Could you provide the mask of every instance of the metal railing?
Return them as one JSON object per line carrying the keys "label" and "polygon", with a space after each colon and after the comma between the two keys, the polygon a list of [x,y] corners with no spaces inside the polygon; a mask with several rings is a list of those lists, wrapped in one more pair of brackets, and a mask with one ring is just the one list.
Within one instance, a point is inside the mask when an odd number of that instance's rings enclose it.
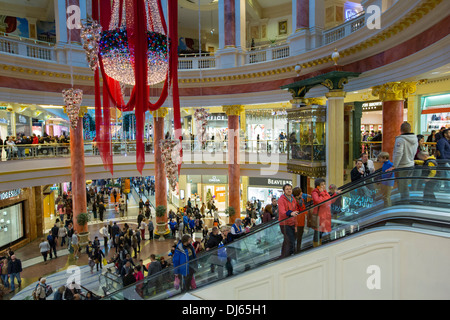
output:
{"label": "metal railing", "polygon": [[[70,143],[46,143],[44,144],[28,144],[6,145],[0,146],[0,159],[5,160],[19,160],[37,158],[62,157],[70,157]],[[259,153],[265,152],[270,153],[285,153],[287,150],[287,142],[282,140],[256,140],[240,139],[240,152]],[[183,140],[182,145],[184,153],[197,153],[228,152],[228,140],[206,140],[202,145],[196,140]],[[132,140],[130,141],[112,141],[111,146],[113,155],[126,155],[136,153],[136,141]],[[85,156],[95,156],[99,155],[98,147],[96,142],[84,142],[84,150]],[[144,141],[146,153],[154,153],[154,142],[150,141]]]}
{"label": "metal railing", "polygon": [[[382,144],[384,144],[380,141],[365,141],[361,142],[361,153],[365,152],[368,153],[370,159],[376,159],[378,154],[382,151]],[[425,151],[432,155],[436,156],[437,154],[437,150],[436,145],[438,145],[434,142],[425,142],[423,146],[424,150]]]}

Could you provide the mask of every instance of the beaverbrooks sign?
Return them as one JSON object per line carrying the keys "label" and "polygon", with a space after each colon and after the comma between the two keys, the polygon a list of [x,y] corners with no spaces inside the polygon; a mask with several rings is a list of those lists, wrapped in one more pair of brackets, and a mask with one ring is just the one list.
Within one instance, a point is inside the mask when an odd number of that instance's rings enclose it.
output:
{"label": "beaverbrooks sign", "polygon": [[265,178],[259,177],[250,177],[249,180],[249,185],[268,186],[277,186],[281,187],[285,185],[286,184],[292,184],[292,180],[282,179]]}

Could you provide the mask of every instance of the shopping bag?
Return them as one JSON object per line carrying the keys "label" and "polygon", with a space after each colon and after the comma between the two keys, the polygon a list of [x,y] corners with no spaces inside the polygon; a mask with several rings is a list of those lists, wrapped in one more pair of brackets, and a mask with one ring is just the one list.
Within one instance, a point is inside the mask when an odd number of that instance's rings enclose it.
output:
{"label": "shopping bag", "polygon": [[107,265],[108,264],[106,258],[103,258],[102,264],[105,265]]}
{"label": "shopping bag", "polygon": [[196,277],[192,276],[191,281],[191,289],[195,289],[197,288],[195,278]]}
{"label": "shopping bag", "polygon": [[177,291],[180,287],[180,280],[178,276],[175,276],[174,283],[174,287]]}

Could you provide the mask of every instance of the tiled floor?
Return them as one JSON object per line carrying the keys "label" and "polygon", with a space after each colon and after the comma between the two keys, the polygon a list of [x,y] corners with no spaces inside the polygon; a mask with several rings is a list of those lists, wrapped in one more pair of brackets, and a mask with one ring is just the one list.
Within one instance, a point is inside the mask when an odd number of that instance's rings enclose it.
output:
{"label": "tiled floor", "polygon": [[[80,266],[87,265],[88,261],[87,255],[84,250],[79,259],[74,259],[73,255],[67,250],[67,246],[61,247],[58,242],[57,250],[58,258],[48,259],[45,263],[39,251],[40,238],[36,240],[24,247],[15,251],[15,255],[22,261],[23,269],[21,276],[22,281],[21,288],[17,288],[17,282],[15,292],[10,294],[8,289],[2,299],[6,300],[10,299],[16,294],[31,284],[37,283],[39,277],[46,276],[63,271],[73,265]],[[114,210],[114,206],[110,204],[106,214],[104,222],[98,221],[90,221],[88,227],[90,234],[90,239],[93,240],[95,236],[99,236],[102,248],[107,259],[111,258],[115,252],[114,248],[111,250],[103,248],[103,237],[99,235],[99,230],[103,227],[104,223],[109,223],[110,220],[116,221],[121,229],[124,223],[128,223],[134,230],[137,226],[137,220],[138,208],[136,199],[138,199],[136,194],[131,197],[128,208],[128,217],[120,219]],[[146,231],[146,240],[141,242],[141,250],[134,261],[137,262],[140,258],[147,264],[150,254],[164,255],[167,258],[175,239],[167,239],[162,241],[156,240],[148,241],[148,231]],[[208,217],[203,219],[208,227],[212,226],[212,218]],[[54,221],[46,221],[46,231],[52,227]],[[155,219],[154,208],[152,211],[154,225],[156,225]]]}

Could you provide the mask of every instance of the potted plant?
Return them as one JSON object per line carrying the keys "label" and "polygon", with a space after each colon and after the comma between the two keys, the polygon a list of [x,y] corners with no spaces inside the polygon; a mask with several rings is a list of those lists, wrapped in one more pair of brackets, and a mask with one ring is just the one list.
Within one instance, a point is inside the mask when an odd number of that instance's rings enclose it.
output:
{"label": "potted plant", "polygon": [[167,214],[167,210],[165,206],[161,205],[157,206],[155,211],[156,217],[156,227],[155,236],[159,236],[159,240],[161,241],[165,240],[164,235],[165,235],[171,232],[170,231],[167,226],[166,220]]}
{"label": "potted plant", "polygon": [[87,225],[90,220],[90,217],[88,213],[87,213],[81,212],[83,213],[79,213],[76,217],[77,224],[81,227],[82,230],[86,230],[87,231],[79,232],[78,237],[79,235],[79,242],[80,248],[84,247],[88,243],[89,239],[89,233],[87,230]]}
{"label": "potted plant", "polygon": [[225,213],[228,217],[228,221],[231,226],[231,222],[236,213],[236,210],[232,207],[230,206],[225,209]]}
{"label": "potted plant", "polygon": [[86,226],[89,221],[90,221],[90,217],[88,213],[79,213],[76,218],[77,220],[78,225],[82,226],[82,227]]}

